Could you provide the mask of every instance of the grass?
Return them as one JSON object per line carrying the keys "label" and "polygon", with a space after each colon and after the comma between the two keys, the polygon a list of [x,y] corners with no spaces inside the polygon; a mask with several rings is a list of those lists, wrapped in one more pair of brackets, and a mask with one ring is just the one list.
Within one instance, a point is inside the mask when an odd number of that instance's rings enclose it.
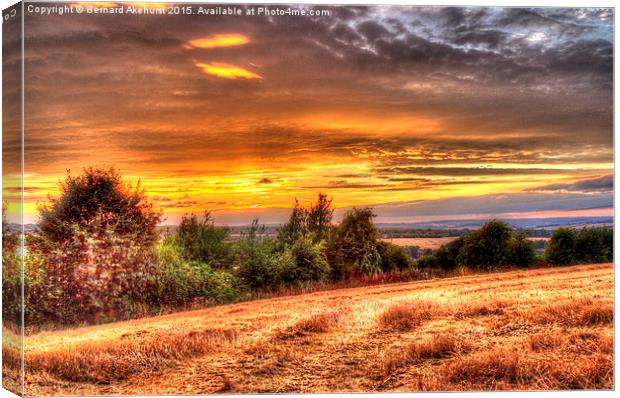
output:
{"label": "grass", "polygon": [[109,383],[116,380],[122,380],[134,374],[151,372],[174,365],[178,360],[184,360],[218,350],[235,339],[236,331],[228,329],[207,329],[185,333],[157,333],[150,336],[126,334],[116,341],[111,341],[107,344],[84,344],[69,348],[39,353],[29,356],[27,362],[30,371],[44,371],[63,380],[79,382]]}
{"label": "grass", "polygon": [[574,326],[594,326],[599,325],[612,324],[614,315],[613,304],[612,300],[606,301],[596,301],[589,297],[572,300],[568,300],[557,303],[548,304],[526,314],[525,316],[529,321],[542,324],[549,324],[556,323],[567,327]]}
{"label": "grass", "polygon": [[277,333],[277,337],[281,339],[285,339],[304,336],[310,333],[326,333],[336,325],[337,325],[341,318],[342,314],[341,312],[330,311],[323,313],[317,314],[309,317],[301,319],[292,325]]}
{"label": "grass", "polygon": [[419,301],[421,302],[403,303],[395,304],[387,308],[381,315],[378,321],[381,328],[385,330],[408,331],[433,318],[433,316],[439,313],[440,309],[434,302],[428,301]]}
{"label": "grass", "polygon": [[384,357],[382,365],[382,377],[388,377],[398,369],[408,365],[418,363],[421,361],[431,359],[441,359],[449,357],[453,355],[457,352],[457,343],[455,338],[449,335],[442,334],[433,337],[429,339],[418,342],[414,342],[404,347],[400,347],[387,353]]}
{"label": "grass", "polygon": [[[26,393],[30,395],[90,395],[336,392],[599,389],[613,389],[613,265],[603,264],[476,275],[417,282],[398,283],[312,293],[305,295],[273,298],[143,319],[82,328],[34,333],[25,337]],[[8,352],[4,378],[15,376],[17,361]]]}

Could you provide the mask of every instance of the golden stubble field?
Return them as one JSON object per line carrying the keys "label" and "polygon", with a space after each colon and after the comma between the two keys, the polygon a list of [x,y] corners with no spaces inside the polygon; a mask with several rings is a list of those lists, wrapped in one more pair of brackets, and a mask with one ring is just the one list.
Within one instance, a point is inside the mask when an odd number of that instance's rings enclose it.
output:
{"label": "golden stubble field", "polygon": [[[26,393],[32,395],[173,394],[264,392],[360,392],[393,391],[599,389],[613,389],[613,266],[609,264],[518,271],[329,291],[249,302],[145,319],[63,331],[45,332],[25,337]],[[4,377],[12,377],[9,368]]]}

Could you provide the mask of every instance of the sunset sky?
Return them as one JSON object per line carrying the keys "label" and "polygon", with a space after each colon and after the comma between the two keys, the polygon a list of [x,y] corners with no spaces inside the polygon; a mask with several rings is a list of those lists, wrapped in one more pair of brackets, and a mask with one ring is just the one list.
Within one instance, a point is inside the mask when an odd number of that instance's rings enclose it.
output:
{"label": "sunset sky", "polygon": [[132,182],[139,178],[151,197],[166,213],[168,223],[174,223],[182,213],[213,209],[220,223],[241,223],[259,215],[267,223],[282,221],[296,196],[305,204],[321,191],[333,196],[336,207],[374,205],[381,221],[392,222],[458,215],[493,214],[542,215],[583,214],[611,214],[613,182],[612,67],[613,10],[609,9],[570,9],[370,7],[325,7],[332,15],[324,17],[101,15],[26,16],[26,127],[26,220],[36,220],[36,203],[55,191],[67,168],[76,175],[86,165],[115,165]]}

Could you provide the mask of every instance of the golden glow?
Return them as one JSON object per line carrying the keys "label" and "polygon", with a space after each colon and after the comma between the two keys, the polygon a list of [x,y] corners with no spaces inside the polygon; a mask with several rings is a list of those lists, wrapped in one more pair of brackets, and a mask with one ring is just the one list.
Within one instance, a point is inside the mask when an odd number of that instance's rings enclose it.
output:
{"label": "golden glow", "polygon": [[210,63],[196,63],[196,66],[202,70],[206,74],[218,77],[229,79],[236,79],[240,78],[247,79],[262,79],[262,77],[257,74],[237,66],[224,63],[216,62]]}
{"label": "golden glow", "polygon": [[208,49],[212,48],[225,47],[239,46],[247,44],[250,40],[247,36],[240,34],[216,34],[204,38],[200,38],[189,41],[189,46],[195,48]]}

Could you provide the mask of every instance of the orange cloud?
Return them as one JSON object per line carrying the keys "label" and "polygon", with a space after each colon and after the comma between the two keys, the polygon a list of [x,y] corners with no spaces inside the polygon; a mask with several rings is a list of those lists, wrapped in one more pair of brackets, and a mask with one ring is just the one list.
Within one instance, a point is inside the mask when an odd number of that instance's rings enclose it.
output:
{"label": "orange cloud", "polygon": [[194,39],[189,41],[189,47],[207,49],[211,48],[226,47],[238,46],[247,44],[250,40],[247,36],[240,34],[217,34],[203,38]]}
{"label": "orange cloud", "polygon": [[236,79],[240,78],[249,79],[262,79],[262,76],[237,66],[224,63],[213,62],[211,63],[196,63],[196,66],[200,68],[206,74],[212,75],[218,77],[229,79]]}

